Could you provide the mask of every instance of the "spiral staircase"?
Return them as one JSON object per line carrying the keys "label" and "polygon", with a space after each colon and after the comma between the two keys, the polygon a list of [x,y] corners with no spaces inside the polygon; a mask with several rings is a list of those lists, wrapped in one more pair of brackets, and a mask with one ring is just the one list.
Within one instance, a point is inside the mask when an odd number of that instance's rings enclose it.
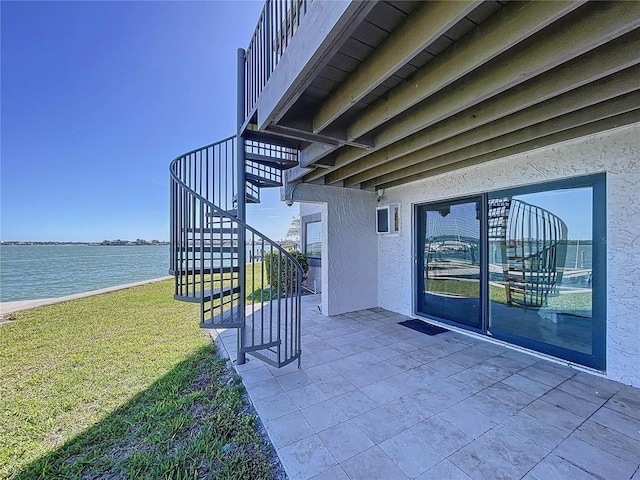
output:
{"label": "spiral staircase", "polygon": [[[281,186],[283,171],[298,164],[298,149],[282,139],[248,131],[241,137],[234,136],[186,153],[174,159],[170,166],[171,187],[170,272],[175,278],[174,299],[199,304],[200,326],[204,328],[238,328],[238,363],[244,363],[247,352],[278,368],[297,360],[299,365],[301,352],[300,326],[302,283],[303,272],[295,258],[278,244],[245,223],[245,204],[260,203],[260,189]],[[244,189],[244,198],[237,193]]]}
{"label": "spiral staircase", "polygon": [[489,242],[496,244],[501,251],[501,260],[507,304],[527,308],[538,309],[545,305],[550,294],[554,292],[562,280],[566,254],[567,238],[567,226],[561,218],[545,209],[505,195],[505,197],[489,199],[488,213],[489,225]]}

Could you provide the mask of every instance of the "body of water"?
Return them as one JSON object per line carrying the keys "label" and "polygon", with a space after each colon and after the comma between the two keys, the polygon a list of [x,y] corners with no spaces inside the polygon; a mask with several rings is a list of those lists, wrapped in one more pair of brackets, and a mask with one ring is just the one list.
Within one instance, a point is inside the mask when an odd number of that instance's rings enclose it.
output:
{"label": "body of water", "polygon": [[57,297],[161,277],[168,275],[169,263],[169,245],[147,246],[104,246],[70,245],[2,245],[0,249],[0,302]]}

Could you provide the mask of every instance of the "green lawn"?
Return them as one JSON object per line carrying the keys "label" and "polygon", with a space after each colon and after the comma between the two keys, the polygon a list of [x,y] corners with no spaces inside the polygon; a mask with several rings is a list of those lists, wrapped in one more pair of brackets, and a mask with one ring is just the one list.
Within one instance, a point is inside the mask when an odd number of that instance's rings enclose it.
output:
{"label": "green lawn", "polygon": [[[272,296],[271,279],[268,273],[268,269],[264,269],[264,262],[247,263],[245,288],[246,294],[246,298],[249,302],[255,300],[256,303],[263,301],[270,301]],[[197,290],[201,289],[201,280],[204,285],[204,290],[215,289],[224,286],[237,285],[238,279],[238,273],[227,273],[223,274],[205,275],[203,277],[199,274],[185,276],[184,282],[190,285],[194,285]],[[220,300],[216,300],[212,303],[216,306],[220,304]],[[273,297],[275,300],[277,293],[274,287]],[[277,275],[277,273],[271,275]]]}
{"label": "green lawn", "polygon": [[14,314],[15,321],[0,327],[0,478],[160,478],[175,479],[198,478],[270,478],[270,447],[264,446],[255,430],[253,416],[242,413],[242,387],[229,375],[224,362],[215,356],[215,348],[205,332],[199,329],[197,305],[174,301],[172,281],[170,280]]}
{"label": "green lawn", "polygon": [[[559,295],[550,295],[547,299],[547,303],[546,308],[560,312],[577,312],[589,317],[592,307],[592,294],[589,292],[577,292],[575,293],[566,293]],[[477,298],[479,294],[479,285],[478,281],[459,280],[451,279],[430,279],[428,283],[429,291],[435,293],[441,293],[463,297],[472,298]],[[507,304],[507,296],[504,286],[492,283],[490,286],[490,300],[496,303]]]}

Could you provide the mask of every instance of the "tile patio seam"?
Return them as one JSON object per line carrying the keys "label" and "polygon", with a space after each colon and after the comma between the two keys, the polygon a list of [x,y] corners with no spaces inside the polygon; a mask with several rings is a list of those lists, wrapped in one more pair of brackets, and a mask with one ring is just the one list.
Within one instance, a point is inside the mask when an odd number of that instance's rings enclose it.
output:
{"label": "tile patio seam", "polygon": [[[519,430],[515,430],[511,433],[521,443],[530,441],[527,432],[536,433],[529,427],[537,425],[540,431],[548,431],[547,438],[537,444],[538,452],[545,453],[520,476],[534,479],[533,471],[540,465],[551,465],[551,460],[556,457],[590,475],[596,474],[555,453],[561,445],[570,439],[587,443],[594,448],[599,448],[589,443],[588,437],[582,438],[576,434],[589,421],[602,428],[633,439],[618,429],[603,425],[599,422],[616,425],[624,418],[634,418],[614,409],[609,409],[605,406],[624,388],[620,385],[581,375],[582,372],[567,370],[563,367],[552,364],[547,365],[546,360],[537,358],[532,363],[527,363],[522,352],[517,351],[515,356],[510,349],[491,355],[498,348],[491,346],[486,353],[477,353],[475,360],[466,367],[453,362],[448,369],[447,364],[441,364],[445,371],[440,371],[428,367],[439,361],[452,362],[448,357],[458,354],[458,359],[463,351],[470,349],[477,349],[477,344],[473,342],[469,344],[459,341],[455,332],[449,332],[447,338],[411,336],[404,340],[395,339],[393,330],[380,335],[388,339],[394,337],[391,343],[374,347],[380,358],[371,352],[353,353],[353,349],[345,348],[350,353],[346,354],[340,348],[351,343],[345,343],[337,347],[327,344],[308,356],[320,361],[306,366],[303,352],[303,368],[281,373],[270,368],[263,370],[262,362],[251,358],[250,363],[257,362],[251,366],[237,366],[240,376],[250,378],[246,388],[258,412],[266,412],[263,408],[277,402],[277,395],[282,395],[292,403],[292,407],[284,407],[284,409],[293,408],[292,412],[274,417],[262,423],[273,425],[284,417],[293,418],[288,416],[296,412],[302,419],[309,431],[303,427],[304,437],[274,448],[278,451],[293,452],[295,444],[306,445],[318,441],[324,447],[335,463],[330,465],[326,458],[313,464],[324,470],[313,473],[318,475],[336,468],[348,475],[353,472],[353,465],[357,464],[355,458],[376,447],[385,458],[409,477],[407,472],[379,446],[397,436],[411,434],[415,435],[428,445],[433,436],[424,438],[417,433],[419,424],[429,419],[438,419],[448,424],[447,420],[441,416],[444,412],[453,407],[465,409],[463,402],[481,393],[487,397],[478,397],[478,401],[483,398],[504,406],[505,412],[512,411],[505,416],[487,417],[492,424],[488,429],[469,437],[469,441],[459,445],[453,444],[454,450],[446,454],[436,451],[443,458],[428,468],[430,469],[442,464],[438,471],[454,468],[464,471],[456,462],[456,453],[484,437],[483,443],[497,436],[500,428],[511,428],[517,425]],[[348,431],[359,432],[358,436],[371,442],[372,446],[353,455],[340,460],[335,455],[327,443],[329,436],[328,430],[343,431],[341,425],[350,425]],[[378,409],[385,409],[380,412],[398,421],[398,432],[388,436],[384,435],[374,438],[360,424],[366,415]],[[422,398],[427,402],[435,400],[430,393],[442,388],[441,393],[443,408],[433,412],[423,419],[416,415],[403,417],[404,421],[395,415],[402,413],[396,408],[386,409],[393,405],[404,404],[403,398],[413,408],[418,408],[420,401],[414,403],[413,398]],[[406,393],[400,390],[391,395],[380,393],[381,397],[376,393],[380,387],[385,392],[384,385],[394,385],[387,380],[415,370],[411,378],[426,378],[424,386]],[[356,321],[348,316],[340,317],[338,321],[356,329],[366,325],[366,321],[375,322],[375,328],[382,326],[398,328],[396,324],[400,317],[390,312],[387,318],[394,318],[386,321],[381,312],[382,320],[369,320],[366,315],[358,315]],[[260,399],[251,394],[265,378],[269,381],[280,386],[282,393]],[[332,363],[336,366],[348,363],[350,358],[378,360],[355,368],[344,373],[338,372],[331,367]],[[332,379],[340,379],[336,385],[343,382],[353,386],[353,390],[348,391],[336,396],[331,396],[331,386],[330,382],[325,385],[325,390],[318,385]],[[305,414],[314,415],[314,406],[325,404],[337,409],[334,414],[321,412],[319,417],[310,419]],[[581,416],[560,406],[575,398],[583,407]],[[502,354],[507,359],[511,359],[511,365],[506,370],[478,367],[486,362],[499,368]],[[387,345],[412,341],[412,351],[400,353]],[[299,472],[303,466],[286,466],[293,457],[287,453],[287,458],[282,462],[288,472]],[[625,391],[628,398],[627,404],[633,405],[636,391],[629,386]],[[432,344],[438,354],[421,356],[420,352],[431,351]],[[567,418],[559,431],[555,418]],[[471,380],[475,374],[475,386],[469,387],[466,380]],[[221,341],[233,342],[233,337],[227,334]],[[375,372],[371,377],[371,383],[364,379],[363,375]],[[500,377],[509,370],[515,370],[507,376],[498,380],[493,376]],[[539,407],[543,407],[538,417],[531,415]],[[428,479],[428,470],[422,472],[417,475]],[[267,428],[270,438],[274,440],[274,430]],[[456,343],[467,345],[462,349],[456,350]],[[410,364],[412,358],[418,359],[418,366]],[[378,400],[374,401],[365,392],[372,394]],[[596,420],[589,420],[601,411],[607,412],[598,414]],[[599,396],[589,396],[592,389]],[[608,458],[615,453],[608,453],[601,458]],[[606,448],[615,450],[617,443]],[[422,397],[415,397],[423,388]],[[333,327],[344,331],[332,321]],[[516,419],[517,415],[526,415],[520,420]],[[414,466],[412,472],[415,473],[420,467]],[[342,418],[336,411],[342,412],[346,418]],[[505,461],[497,457],[491,461]],[[313,323],[320,328],[324,323]],[[625,448],[632,448],[636,444],[632,443]],[[352,379],[357,381],[358,385],[352,385]],[[473,412],[477,411],[472,406],[468,406]],[[544,379],[547,383],[540,383],[539,379]],[[538,383],[541,387],[536,391],[535,387]],[[270,397],[274,400],[264,404]],[[356,404],[350,403],[356,401],[365,403]],[[330,425],[324,429],[324,422]],[[308,383],[297,385],[299,381]],[[589,410],[597,406],[589,415]],[[516,424],[508,422],[518,420]],[[366,442],[357,448],[366,446]],[[291,480],[298,480],[293,475]],[[511,398],[505,402],[503,398]],[[479,415],[485,416],[480,410]],[[522,380],[517,380],[519,374]],[[513,397],[503,397],[509,394]],[[320,451],[318,455],[325,455]],[[346,464],[350,468],[343,468]],[[469,362],[463,359],[464,364]],[[460,380],[455,379],[457,374]],[[554,397],[559,402],[554,402]],[[378,383],[378,387],[372,386]],[[525,375],[521,375],[526,370]]]}

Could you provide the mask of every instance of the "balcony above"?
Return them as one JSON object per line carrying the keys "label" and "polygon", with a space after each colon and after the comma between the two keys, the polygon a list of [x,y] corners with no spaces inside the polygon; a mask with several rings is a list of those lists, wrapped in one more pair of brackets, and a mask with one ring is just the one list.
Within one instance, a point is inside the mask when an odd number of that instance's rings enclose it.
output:
{"label": "balcony above", "polygon": [[[246,51],[245,66],[245,124],[255,125],[260,130],[268,130],[279,124],[283,113],[289,109],[310,86],[309,81],[318,76],[318,67],[325,62],[338,51],[340,44],[365,17],[376,2],[289,0],[267,0],[250,44]],[[307,135],[304,140],[316,140],[312,135]]]}
{"label": "balcony above", "polygon": [[300,165],[289,172],[288,183],[308,182],[370,190],[394,186],[452,170],[640,121],[640,3],[632,2],[392,1],[362,2],[352,1],[268,0],[245,57],[245,128],[285,138],[300,148]]}

